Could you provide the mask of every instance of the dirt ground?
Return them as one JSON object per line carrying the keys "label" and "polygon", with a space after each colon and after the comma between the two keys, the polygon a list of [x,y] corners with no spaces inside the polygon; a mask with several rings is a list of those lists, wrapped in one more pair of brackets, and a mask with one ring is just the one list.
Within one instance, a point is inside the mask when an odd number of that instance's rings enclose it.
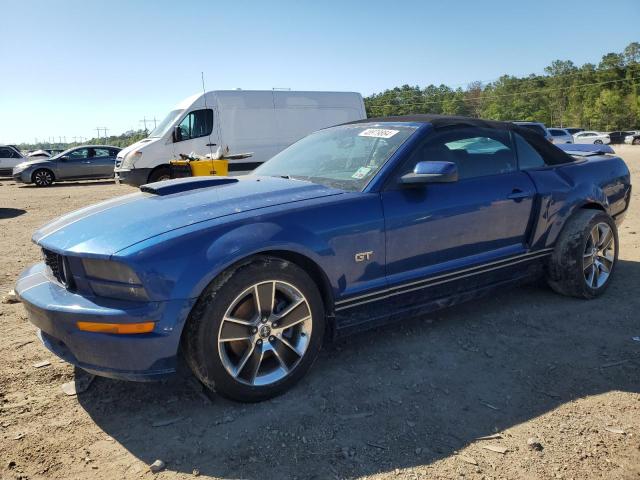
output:
{"label": "dirt ground", "polygon": [[[275,400],[253,405],[235,404],[214,395],[207,397],[187,371],[164,383],[126,383],[97,377],[87,391],[75,397],[63,394],[60,385],[74,379],[74,368],[51,355],[39,342],[21,304],[0,304],[0,478],[147,478],[170,479],[194,477],[262,479],[306,478],[495,479],[640,479],[640,341],[632,339],[640,334],[640,201],[636,187],[632,208],[620,231],[620,261],[610,289],[602,298],[591,301],[563,298],[541,285],[534,285],[343,340],[325,349],[309,375],[291,392]],[[130,192],[131,188],[107,182],[68,183],[43,189],[17,185],[6,179],[0,181],[0,244],[2,248],[0,295],[11,289],[18,273],[41,256],[29,238],[37,227],[63,213],[103,199]],[[616,149],[633,171],[636,183],[640,183],[640,147],[627,146]],[[164,470],[154,475],[147,467],[158,458],[167,464]],[[33,365],[45,359],[52,363],[36,369]],[[527,444],[532,437],[540,445]]]}

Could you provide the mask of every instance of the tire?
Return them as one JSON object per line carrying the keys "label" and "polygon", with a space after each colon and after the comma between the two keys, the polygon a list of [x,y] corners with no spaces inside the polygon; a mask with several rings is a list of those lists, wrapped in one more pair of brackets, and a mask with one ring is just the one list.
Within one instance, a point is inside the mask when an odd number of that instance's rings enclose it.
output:
{"label": "tire", "polygon": [[[260,256],[223,273],[212,282],[200,296],[189,317],[182,338],[182,349],[186,360],[196,377],[207,387],[228,398],[243,402],[258,402],[281,394],[289,389],[305,375],[317,357],[324,337],[325,318],[323,301],[316,285],[306,272],[293,263],[277,258]],[[256,298],[263,298],[262,314],[258,314]],[[288,328],[278,321],[293,325]]]}
{"label": "tire", "polygon": [[633,139],[632,144],[635,145],[640,145],[640,138],[635,138],[637,139]]}
{"label": "tire", "polygon": [[148,183],[154,183],[159,181],[170,180],[171,176],[170,168],[166,166],[162,166],[157,168],[151,172],[148,178]]}
{"label": "tire", "polygon": [[594,144],[600,145],[603,144],[603,141],[601,140],[596,140],[595,139]]}
{"label": "tire", "polygon": [[[563,295],[589,299],[594,298],[604,293],[610,283],[616,267],[618,256],[618,235],[616,225],[612,218],[604,212],[597,210],[585,209],[577,212],[569,219],[558,239],[549,264],[547,280],[552,289]],[[594,230],[598,226],[598,237],[595,241],[597,247],[594,251]]]}
{"label": "tire", "polygon": [[47,187],[53,184],[55,179],[52,171],[48,169],[38,169],[32,173],[31,181],[38,187]]}

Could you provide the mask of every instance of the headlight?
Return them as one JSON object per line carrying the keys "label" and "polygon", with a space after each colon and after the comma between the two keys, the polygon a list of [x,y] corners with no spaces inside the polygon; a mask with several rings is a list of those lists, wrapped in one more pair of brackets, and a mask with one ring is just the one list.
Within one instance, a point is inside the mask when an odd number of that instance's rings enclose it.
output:
{"label": "headlight", "polygon": [[125,300],[138,301],[143,301],[148,300],[148,296],[137,274],[129,267],[121,263],[112,261],[95,259],[83,259],[82,262],[88,282],[94,292],[98,296]]}
{"label": "headlight", "polygon": [[128,169],[130,169],[133,165],[135,161],[139,160],[142,156],[142,152],[138,150],[133,150],[135,151],[130,152],[125,156],[123,161],[121,165],[121,168]]}

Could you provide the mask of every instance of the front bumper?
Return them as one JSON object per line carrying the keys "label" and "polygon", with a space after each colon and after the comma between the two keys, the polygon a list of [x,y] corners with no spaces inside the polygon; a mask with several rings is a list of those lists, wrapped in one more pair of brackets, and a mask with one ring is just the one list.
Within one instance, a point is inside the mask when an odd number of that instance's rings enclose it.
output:
{"label": "front bumper", "polygon": [[12,177],[14,181],[24,183],[31,183],[31,176],[32,172],[31,169],[27,169],[20,172],[12,172]]}
{"label": "front bumper", "polygon": [[124,183],[129,185],[136,186],[140,186],[148,183],[148,178],[153,168],[125,169],[116,168],[114,171],[115,175],[116,181]]}
{"label": "front bumper", "polygon": [[[182,327],[196,299],[176,300],[161,302],[132,302],[110,299],[85,297],[69,291],[49,278],[44,264],[40,263],[25,270],[18,279],[15,290],[29,314],[30,320],[39,330],[39,337],[47,348],[62,359],[91,373],[117,379],[141,381],[159,379],[175,372]],[[122,335],[86,332],[77,329],[76,321],[115,323],[156,322],[154,332],[146,334]]]}

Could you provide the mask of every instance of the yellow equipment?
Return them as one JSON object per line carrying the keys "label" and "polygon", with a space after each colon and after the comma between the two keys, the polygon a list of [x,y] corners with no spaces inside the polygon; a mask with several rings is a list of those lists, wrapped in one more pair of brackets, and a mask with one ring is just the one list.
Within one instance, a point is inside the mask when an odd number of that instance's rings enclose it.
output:
{"label": "yellow equipment", "polygon": [[179,178],[195,176],[228,176],[229,164],[230,159],[236,160],[251,157],[253,153],[238,154],[226,155],[217,159],[213,159],[201,156],[189,155],[180,154],[180,160],[170,160],[170,172],[171,178]]}
{"label": "yellow equipment", "polygon": [[178,178],[194,176],[228,176],[228,160],[224,159],[213,160],[209,159],[199,159],[195,160],[173,160],[170,162],[171,166],[171,178]]}

